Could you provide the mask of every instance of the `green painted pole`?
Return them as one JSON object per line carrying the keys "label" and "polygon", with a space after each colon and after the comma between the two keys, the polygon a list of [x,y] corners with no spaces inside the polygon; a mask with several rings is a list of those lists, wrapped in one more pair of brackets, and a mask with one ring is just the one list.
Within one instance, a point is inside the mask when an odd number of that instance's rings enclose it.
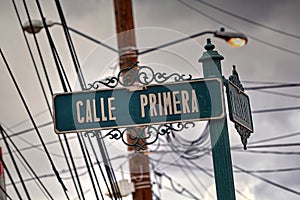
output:
{"label": "green painted pole", "polygon": [[[235,200],[235,192],[232,165],[230,147],[228,131],[227,122],[227,118],[225,110],[225,114],[224,118],[216,120],[210,120],[209,123],[212,152],[215,180],[217,196],[217,200]],[[205,47],[206,51],[198,61],[202,63],[204,76],[206,78],[215,77],[222,78],[221,60],[225,58],[213,49],[216,47],[212,44],[210,39],[207,39],[207,43]],[[223,98],[223,103],[225,106],[224,96]],[[225,88],[223,86],[222,90]]]}

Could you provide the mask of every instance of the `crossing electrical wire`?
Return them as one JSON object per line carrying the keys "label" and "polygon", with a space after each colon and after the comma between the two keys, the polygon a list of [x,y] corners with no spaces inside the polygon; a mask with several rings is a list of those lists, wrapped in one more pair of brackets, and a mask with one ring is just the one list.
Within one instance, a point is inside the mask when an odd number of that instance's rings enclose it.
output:
{"label": "crossing electrical wire", "polygon": [[63,190],[67,198],[69,199],[67,192],[66,194],[67,189],[62,181],[60,177],[53,161],[51,157],[43,139],[38,128],[37,127],[35,120],[34,120],[30,110],[19,87],[14,76],[6,59],[2,51],[2,49],[0,49],[0,52],[3,60],[11,78],[22,102],[29,117],[33,126],[34,126],[36,133],[40,141],[41,142],[46,154],[51,166],[52,166],[52,169],[56,175],[58,181],[62,187]]}
{"label": "crossing electrical wire", "polygon": [[[154,175],[160,177],[164,177],[169,180],[171,186],[173,190],[174,191],[179,194],[183,194],[184,192],[188,194],[190,197],[195,199],[196,200],[200,200],[197,196],[192,193],[191,191],[184,187],[180,184],[175,181],[169,176],[165,173],[157,172],[159,171],[154,170]],[[175,188],[178,187],[179,189]],[[162,184],[160,183],[159,183],[160,185]]]}
{"label": "crossing electrical wire", "polygon": [[[4,142],[7,150],[8,150],[10,157],[13,163],[13,165],[16,171],[22,186],[24,191],[25,191],[25,192],[27,199],[31,199],[29,192],[23,180],[23,178],[17,163],[16,162],[16,161],[11,151],[11,149],[8,143],[6,138],[4,138]],[[4,132],[2,127],[0,124],[0,132],[2,137],[4,137]],[[2,50],[1,53],[2,55]]]}
{"label": "crossing electrical wire", "polygon": [[[36,38],[35,33],[36,32],[32,31],[35,41],[36,46],[38,50],[39,54],[42,64],[48,85],[51,95],[53,95],[53,91],[48,74],[46,70],[42,55],[39,49],[40,49],[38,42]],[[30,16],[29,11],[26,4],[25,0],[23,0],[24,7],[26,12],[29,23],[32,30],[33,30],[33,28]],[[45,21],[42,13],[40,5],[38,0],[36,2],[36,3],[43,21]],[[66,152],[63,146],[60,136],[58,136],[60,143],[62,149],[65,157],[66,157]],[[66,192],[66,188],[64,188],[64,191],[67,198],[69,199],[69,197],[67,193]],[[65,159],[69,168],[70,168],[70,165],[68,160],[67,158]],[[45,27],[47,34],[47,36],[49,35],[49,31],[47,32],[48,28],[46,25]],[[68,147],[68,151],[71,158],[72,158],[71,152],[69,148]],[[78,191],[75,183],[74,181],[74,186],[75,186],[77,193]],[[58,63],[56,62],[56,66],[58,66]],[[65,140],[67,144],[69,142]],[[52,114],[50,110],[51,116]],[[72,173],[71,171],[70,169],[70,173]],[[58,60],[54,60],[56,61]],[[59,75],[61,75],[60,73]],[[64,137],[66,137],[65,135]],[[49,40],[49,37],[48,38]]]}
{"label": "crossing electrical wire", "polygon": [[246,87],[243,89],[248,90],[256,90],[267,89],[282,88],[300,87],[300,83],[286,83],[288,84],[284,84],[270,85],[260,86],[250,87]]}
{"label": "crossing electrical wire", "polygon": [[300,36],[292,33],[275,28],[258,22],[254,21],[242,16],[236,14],[219,7],[212,4],[204,1],[202,0],[193,0],[206,5],[228,15],[232,16],[236,18],[244,21],[258,26],[272,31],[278,33],[282,34],[283,35],[292,37],[298,39],[300,39]]}
{"label": "crossing electrical wire", "polygon": [[[273,151],[257,150],[247,150],[247,153],[258,153],[262,155],[269,154],[283,155],[284,156],[291,155],[295,155],[299,156],[300,154],[299,150],[298,152],[291,151],[293,152],[289,151]],[[243,150],[233,150],[237,152],[241,152],[246,153]]]}
{"label": "crossing electrical wire", "polygon": [[[33,128],[29,128],[25,130],[14,133],[9,136],[12,137],[13,137],[25,134],[26,133],[28,133],[32,131],[36,131],[35,130],[34,126]],[[51,121],[49,122],[47,122],[43,124],[39,125],[37,125],[38,130],[39,129],[45,127],[46,127],[53,124],[53,122]],[[3,140],[3,138],[0,138],[0,140]]]}
{"label": "crossing electrical wire", "polygon": [[[201,11],[201,10],[194,7],[186,3],[181,0],[175,0],[178,2],[184,5],[192,10],[193,10],[198,13],[213,21],[218,23],[221,24],[225,25],[227,27],[231,28],[233,30],[238,31],[237,29],[230,25],[223,23],[222,21],[215,18]],[[300,53],[286,48],[284,48],[280,46],[267,42],[264,40],[258,38],[248,34],[246,35],[253,40],[257,41],[258,42],[274,48],[297,56],[300,56]]]}
{"label": "crossing electrical wire", "polygon": [[52,116],[52,113],[49,101],[48,100],[46,92],[42,82],[41,77],[38,70],[37,65],[35,60],[30,46],[26,35],[24,30],[22,28],[22,24],[19,12],[15,2],[15,0],[12,0],[12,1],[16,15],[18,19],[19,24],[22,30],[23,36],[25,40],[27,47],[28,50],[34,67],[37,78],[38,78],[39,84],[41,88],[43,95],[44,99],[45,99],[48,110],[49,111],[51,116]]}
{"label": "crossing electrical wire", "polygon": [[300,196],[300,192],[287,187],[277,183],[273,181],[271,181],[267,179],[246,170],[236,165],[233,165],[233,167],[247,174],[263,181],[269,184],[282,189],[284,190]]}
{"label": "crossing electrical wire", "polygon": [[275,108],[267,109],[255,110],[251,112],[254,114],[266,113],[277,112],[288,111],[295,110],[299,110],[300,108],[300,106],[294,106],[296,107],[291,107]]}
{"label": "crossing electrical wire", "polygon": [[288,134],[283,133],[282,136],[279,136],[270,138],[262,139],[257,141],[253,141],[249,142],[249,145],[261,143],[272,141],[276,140],[289,138],[291,137],[300,136],[300,132],[297,132]]}
{"label": "crossing electrical wire", "polygon": [[254,90],[257,92],[272,94],[285,97],[294,98],[299,99],[300,97],[300,95],[291,94],[279,92],[266,90]]}
{"label": "crossing electrical wire", "polygon": [[[19,156],[23,159],[22,160],[25,164],[23,165],[27,166],[23,168],[27,169],[28,168],[29,173],[32,173],[34,177],[35,177],[42,188],[45,192],[50,198],[50,199],[54,199],[53,198],[49,191],[41,181],[38,177],[38,176],[30,165],[26,158],[23,155],[14,142],[9,136],[6,131],[5,131],[1,125],[0,125],[2,133],[3,131],[2,137],[3,135],[6,141],[6,137],[7,138],[15,149],[15,150],[18,154],[15,155],[21,155]],[[20,158],[19,160],[21,160]]]}
{"label": "crossing electrical wire", "polygon": [[12,184],[15,191],[17,195],[20,200],[22,199],[21,195],[17,187],[16,186],[15,181],[12,176],[9,169],[8,168],[2,157],[3,156],[0,156],[0,160],[7,175],[11,183]]}

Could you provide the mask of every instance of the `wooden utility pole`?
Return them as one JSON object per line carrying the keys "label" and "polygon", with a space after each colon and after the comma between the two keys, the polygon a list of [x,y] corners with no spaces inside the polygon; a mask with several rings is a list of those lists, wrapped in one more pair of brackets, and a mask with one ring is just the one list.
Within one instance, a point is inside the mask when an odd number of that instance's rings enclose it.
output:
{"label": "wooden utility pole", "polygon": [[[114,0],[116,27],[118,36],[117,36],[119,52],[119,56],[120,68],[121,70],[129,67],[132,62],[137,62],[137,54],[135,38],[134,27],[133,15],[132,10],[132,4],[131,0]],[[128,146],[129,156],[129,160],[131,179],[135,186],[135,191],[133,194],[133,200],[152,200],[152,192],[150,179],[149,166],[149,160],[147,155],[142,152],[138,152],[136,147]],[[127,138],[128,143],[133,143],[128,136]]]}

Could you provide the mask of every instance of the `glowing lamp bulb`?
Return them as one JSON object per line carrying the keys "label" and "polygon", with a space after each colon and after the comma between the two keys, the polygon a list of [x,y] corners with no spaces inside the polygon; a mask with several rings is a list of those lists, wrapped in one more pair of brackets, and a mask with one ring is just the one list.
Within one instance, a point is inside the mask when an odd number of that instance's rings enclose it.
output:
{"label": "glowing lamp bulb", "polygon": [[240,47],[244,46],[245,45],[247,41],[245,39],[239,38],[230,38],[227,42],[230,46],[239,48]]}

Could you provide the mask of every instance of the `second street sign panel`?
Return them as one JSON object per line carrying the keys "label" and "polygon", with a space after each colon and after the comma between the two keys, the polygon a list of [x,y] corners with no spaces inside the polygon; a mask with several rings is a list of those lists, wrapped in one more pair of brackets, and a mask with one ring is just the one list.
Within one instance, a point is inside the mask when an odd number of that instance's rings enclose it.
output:
{"label": "second street sign panel", "polygon": [[228,89],[228,95],[229,113],[230,119],[234,122],[247,129],[252,133],[253,131],[253,126],[251,110],[249,98],[247,94],[246,94],[234,84],[230,81],[229,80]]}
{"label": "second street sign panel", "polygon": [[146,125],[198,120],[205,120],[216,119],[224,117],[224,106],[222,102],[223,97],[222,80],[214,78],[215,79],[203,79],[160,85],[150,85],[141,90],[131,91],[125,88],[119,88],[111,90],[104,90],[88,91],[69,93],[56,94],[54,97],[54,115],[55,133],[61,133],[117,128]]}

